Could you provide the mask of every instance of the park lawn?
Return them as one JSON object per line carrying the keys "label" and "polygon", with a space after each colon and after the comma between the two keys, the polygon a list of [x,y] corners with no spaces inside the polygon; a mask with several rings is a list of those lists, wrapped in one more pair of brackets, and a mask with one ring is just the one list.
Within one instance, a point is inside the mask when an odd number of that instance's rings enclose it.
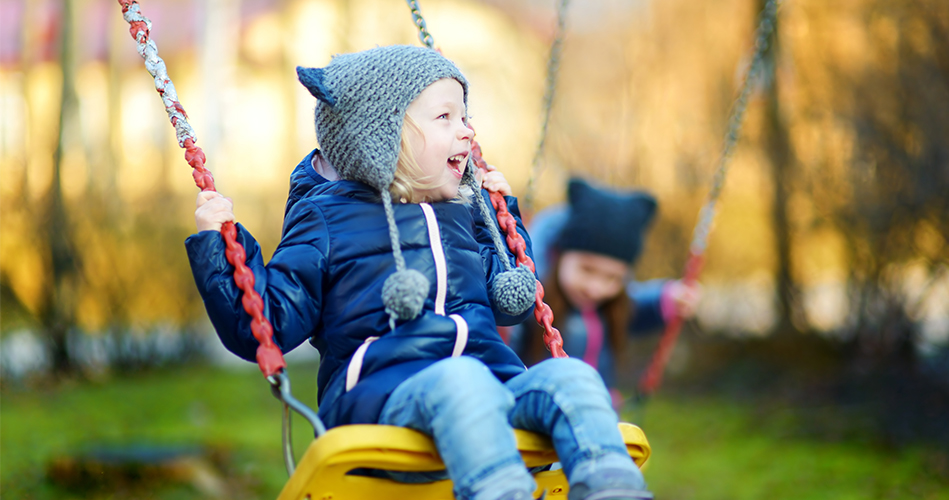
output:
{"label": "park lawn", "polygon": [[738,404],[721,398],[659,398],[647,403],[640,423],[652,445],[653,457],[646,465],[645,476],[657,498],[665,500],[718,500],[805,499],[809,500],[938,499],[949,500],[949,481],[946,451],[913,446],[900,450],[888,449],[872,444],[871,439],[825,441],[800,436],[809,434],[794,417],[772,417],[747,403]]}
{"label": "park lawn", "polygon": [[[141,486],[111,485],[92,490],[66,489],[45,479],[50,462],[97,444],[155,443],[204,447],[227,459],[215,462],[227,483],[227,498],[276,498],[286,478],[280,443],[280,405],[270,394],[269,387],[258,370],[193,366],[128,375],[95,382],[72,382],[44,388],[3,387],[0,409],[0,497],[15,499],[197,499],[205,496],[189,483],[172,480]],[[934,472],[947,469],[931,465],[946,457],[924,448],[883,449],[859,440],[825,442],[802,437],[793,418],[765,419],[748,403],[738,403],[715,397],[690,398],[659,395],[643,407],[641,423],[654,450],[645,475],[657,497],[663,500],[820,499],[949,499],[949,479]],[[289,369],[295,395],[307,404],[315,404],[315,365],[292,365]],[[294,422],[296,455],[302,454],[310,435],[309,425],[298,417]]]}
{"label": "park lawn", "polygon": [[[244,368],[220,368],[193,366],[113,377],[107,381],[63,384],[54,388],[26,389],[5,387],[0,408],[0,493],[5,498],[43,499],[86,498],[114,498],[109,490],[71,491],[53,486],[43,478],[51,459],[76,453],[95,445],[146,445],[199,446],[228,457],[226,475],[234,489],[230,498],[275,498],[287,477],[282,458],[281,439],[281,404],[271,395],[269,385],[254,364]],[[295,365],[288,368],[294,395],[306,404],[315,406],[315,365]],[[204,497],[197,490],[181,485],[156,489],[150,484],[151,491],[137,498],[174,499],[195,499]],[[312,438],[312,430],[305,420],[298,417],[293,420],[296,455],[301,455]]]}

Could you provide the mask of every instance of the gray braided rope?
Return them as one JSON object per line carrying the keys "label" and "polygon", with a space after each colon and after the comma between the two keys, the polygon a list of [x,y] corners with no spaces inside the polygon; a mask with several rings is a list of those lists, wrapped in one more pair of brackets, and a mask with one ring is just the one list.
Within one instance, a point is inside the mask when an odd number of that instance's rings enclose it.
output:
{"label": "gray braided rope", "polygon": [[761,19],[756,32],[755,49],[752,61],[744,77],[739,94],[732,106],[732,110],[729,118],[727,131],[706,204],[701,209],[698,222],[693,233],[693,238],[690,248],[691,253],[698,255],[705,252],[716,212],[716,206],[722,190],[732,155],[740,134],[744,116],[752,89],[752,84],[760,70],[768,44],[769,37],[773,31],[780,0],[768,0],[762,11]]}
{"label": "gray braided rope", "polygon": [[[174,85],[169,77],[165,63],[158,53],[157,45],[149,38],[147,31],[139,31],[135,37],[138,53],[143,59],[147,70],[154,79],[155,87],[162,99],[166,112],[176,131],[176,137],[180,147],[184,148],[186,139],[191,139],[192,143],[196,143],[196,137],[193,129],[189,123],[183,109],[180,104]],[[148,32],[151,28],[152,22],[142,14],[138,3],[132,3],[123,14],[124,21],[130,23],[142,21],[145,25]]]}

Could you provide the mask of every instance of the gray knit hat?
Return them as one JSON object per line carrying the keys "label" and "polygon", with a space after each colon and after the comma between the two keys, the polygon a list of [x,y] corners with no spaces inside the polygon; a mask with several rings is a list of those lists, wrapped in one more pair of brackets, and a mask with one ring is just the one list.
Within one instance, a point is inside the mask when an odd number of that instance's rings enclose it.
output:
{"label": "gray knit hat", "polygon": [[[383,300],[393,326],[396,318],[409,321],[420,313],[431,284],[421,272],[407,268],[402,254],[389,191],[397,166],[404,116],[409,105],[427,87],[440,79],[453,78],[462,85],[467,106],[468,82],[455,65],[435,50],[412,46],[386,46],[355,53],[334,56],[326,68],[297,68],[299,80],[317,100],[315,119],[317,138],[325,155],[342,179],[359,181],[368,184],[380,192],[386,215],[397,271],[386,280],[383,289]],[[514,292],[506,289],[525,288],[523,282],[500,291],[498,285],[512,280],[499,276],[492,294],[499,309],[509,314],[520,314],[533,303],[534,280],[531,275],[529,302],[522,298],[526,291]],[[463,181],[474,186],[473,166],[470,157]],[[501,241],[496,226],[488,219],[488,224],[496,241]],[[482,197],[475,194],[476,202],[484,206]],[[498,299],[512,294],[518,297]]]}

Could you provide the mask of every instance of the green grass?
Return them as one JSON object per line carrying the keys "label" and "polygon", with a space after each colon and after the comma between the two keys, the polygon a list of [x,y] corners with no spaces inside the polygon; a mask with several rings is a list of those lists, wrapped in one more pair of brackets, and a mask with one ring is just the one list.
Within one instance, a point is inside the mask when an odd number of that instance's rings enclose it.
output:
{"label": "green grass", "polygon": [[[205,496],[186,481],[167,479],[142,485],[111,484],[91,490],[75,490],[56,485],[46,478],[46,471],[53,458],[69,456],[93,444],[163,443],[204,446],[226,459],[217,462],[228,486],[226,498],[276,498],[286,478],[280,447],[280,407],[258,371],[191,367],[115,378],[102,382],[67,383],[45,388],[3,387],[0,409],[0,496],[11,499],[197,499]],[[823,499],[949,499],[949,478],[945,477],[945,455],[924,448],[884,449],[859,441],[821,441],[803,436],[794,417],[767,418],[748,404],[713,398],[680,399],[660,395],[647,405],[640,420],[654,450],[645,475],[660,500]],[[294,394],[308,405],[315,402],[315,366],[290,366]],[[298,418],[294,420],[295,448],[299,457],[309,440],[310,426]]]}
{"label": "green grass", "polygon": [[[113,498],[110,492],[102,490],[72,492],[54,486],[45,479],[46,469],[51,460],[78,452],[92,445],[148,444],[202,446],[229,457],[226,475],[241,478],[232,486],[231,497],[256,498],[276,498],[287,476],[283,463],[281,445],[281,404],[270,394],[269,385],[257,369],[228,370],[205,367],[190,367],[115,378],[101,383],[69,383],[46,389],[4,389],[0,415],[0,493],[5,498],[43,499],[86,498]],[[295,396],[306,404],[315,406],[315,366],[290,366],[289,371]],[[139,498],[173,499],[201,498],[197,491],[179,486],[150,492]],[[312,437],[311,427],[301,417],[294,418],[294,442],[297,455],[301,455]]]}
{"label": "green grass", "polygon": [[646,467],[646,478],[657,497],[666,500],[691,499],[696,500],[793,499],[798,500],[949,499],[949,479],[946,475],[946,455],[934,449],[910,447],[900,450],[886,449],[870,444],[871,440],[830,442],[803,438],[799,423],[792,417],[768,417],[746,403],[739,404],[719,399],[681,399],[660,397],[650,402],[642,413],[641,424],[653,448],[653,457]]}

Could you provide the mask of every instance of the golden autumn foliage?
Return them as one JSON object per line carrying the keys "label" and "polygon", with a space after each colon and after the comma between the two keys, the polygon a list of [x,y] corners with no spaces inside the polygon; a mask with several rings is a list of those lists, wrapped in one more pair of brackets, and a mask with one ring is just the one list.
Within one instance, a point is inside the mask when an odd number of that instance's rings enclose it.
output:
{"label": "golden autumn foliage", "polygon": [[[724,191],[704,278],[711,291],[699,319],[734,316],[735,301],[753,302],[765,311],[752,331],[770,328],[777,269],[785,266],[800,293],[798,327],[858,331],[857,316],[874,325],[889,322],[888,307],[900,309],[899,321],[936,321],[933,339],[949,339],[949,201],[949,4],[939,0],[795,0],[782,4],[772,65],[753,96]],[[597,1],[572,3],[542,173],[532,173],[530,165],[539,136],[545,65],[555,17],[553,6],[524,1],[424,0],[423,10],[437,45],[462,68],[472,82],[471,114],[487,159],[506,173],[517,194],[523,194],[531,176],[536,175],[538,208],[562,200],[566,176],[578,173],[616,186],[648,189],[659,197],[661,215],[636,272],[642,278],[678,275],[721,148],[727,116],[751,53],[760,0]],[[42,21],[57,12],[59,2],[26,2],[17,33],[18,55],[0,65],[2,112],[0,167],[0,249],[4,330],[40,323],[56,280],[47,217],[58,143],[63,145],[59,178],[77,274],[73,285],[75,322],[87,332],[167,321],[183,324],[203,319],[202,305],[192,285],[182,241],[192,230],[194,187],[150,79],[142,66],[117,5],[110,0],[68,0],[74,9],[76,61],[72,68],[44,52],[50,43]],[[269,255],[278,241],[288,173],[315,144],[311,97],[295,82],[294,66],[324,66],[333,54],[393,43],[419,43],[405,4],[380,0],[285,0],[262,7],[253,2],[217,0],[199,4],[177,0],[142,3],[143,14],[154,18],[152,32],[222,191],[235,200],[237,219],[252,229]],[[787,137],[786,235],[774,229],[773,133]],[[72,74],[77,104],[61,116],[64,74]],[[774,245],[782,237],[790,243],[789,257],[779,258]],[[777,115],[767,114],[769,85],[775,89]],[[743,328],[728,322],[707,320],[709,329]]]}

